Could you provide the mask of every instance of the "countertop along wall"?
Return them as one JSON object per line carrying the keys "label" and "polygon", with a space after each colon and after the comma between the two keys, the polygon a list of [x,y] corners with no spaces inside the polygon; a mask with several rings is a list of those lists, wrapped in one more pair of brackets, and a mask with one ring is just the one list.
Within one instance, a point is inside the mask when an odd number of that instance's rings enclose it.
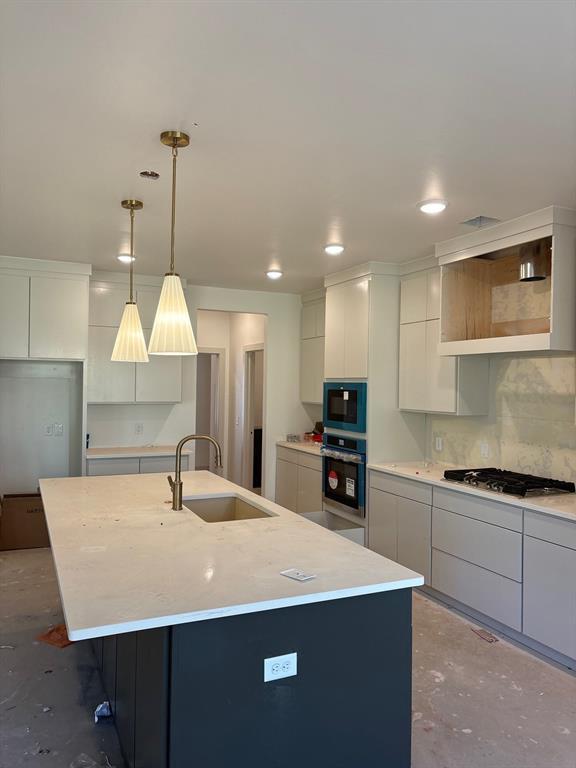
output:
{"label": "countertop along wall", "polygon": [[[484,417],[452,417],[431,415],[427,417],[427,434],[428,456],[434,460],[467,467],[494,466],[564,480],[576,480],[576,433],[575,414],[576,392],[576,356],[542,356],[494,355],[490,363],[490,414]],[[443,452],[437,452],[434,447],[436,435],[443,437]],[[480,445],[483,441],[488,444],[489,457],[480,456]]]}

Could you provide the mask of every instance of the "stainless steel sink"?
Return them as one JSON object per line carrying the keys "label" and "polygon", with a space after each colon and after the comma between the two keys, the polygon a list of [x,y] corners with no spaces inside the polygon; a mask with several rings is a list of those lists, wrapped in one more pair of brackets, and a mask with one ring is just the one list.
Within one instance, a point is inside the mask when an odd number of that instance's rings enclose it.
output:
{"label": "stainless steel sink", "polygon": [[241,520],[264,518],[275,516],[256,507],[242,499],[235,496],[226,496],[228,497],[193,499],[183,500],[183,506],[191,511],[206,522],[213,523],[229,522]]}

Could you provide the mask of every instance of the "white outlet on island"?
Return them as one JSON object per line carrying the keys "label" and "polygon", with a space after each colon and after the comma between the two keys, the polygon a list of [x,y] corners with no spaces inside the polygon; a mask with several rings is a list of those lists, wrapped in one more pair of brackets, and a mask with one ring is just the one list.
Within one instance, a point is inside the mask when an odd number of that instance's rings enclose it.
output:
{"label": "white outlet on island", "polygon": [[297,675],[297,653],[291,653],[275,657],[271,657],[264,660],[264,682],[269,682],[275,680]]}

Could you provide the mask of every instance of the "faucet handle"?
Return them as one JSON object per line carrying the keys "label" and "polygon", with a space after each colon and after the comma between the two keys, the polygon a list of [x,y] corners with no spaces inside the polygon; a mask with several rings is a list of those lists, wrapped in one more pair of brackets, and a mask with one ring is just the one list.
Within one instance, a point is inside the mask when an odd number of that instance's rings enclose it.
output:
{"label": "faucet handle", "polygon": [[173,479],[172,476],[168,476],[167,479],[171,490],[175,490],[174,489],[175,484]]}

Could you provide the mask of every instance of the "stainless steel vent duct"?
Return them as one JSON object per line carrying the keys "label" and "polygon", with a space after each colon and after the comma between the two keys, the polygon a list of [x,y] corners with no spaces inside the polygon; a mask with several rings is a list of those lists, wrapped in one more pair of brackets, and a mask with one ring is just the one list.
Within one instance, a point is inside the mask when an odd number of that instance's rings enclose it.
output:
{"label": "stainless steel vent duct", "polygon": [[519,280],[524,282],[539,281],[546,279],[546,253],[544,243],[540,242],[530,243],[521,246],[520,251],[520,273]]}

